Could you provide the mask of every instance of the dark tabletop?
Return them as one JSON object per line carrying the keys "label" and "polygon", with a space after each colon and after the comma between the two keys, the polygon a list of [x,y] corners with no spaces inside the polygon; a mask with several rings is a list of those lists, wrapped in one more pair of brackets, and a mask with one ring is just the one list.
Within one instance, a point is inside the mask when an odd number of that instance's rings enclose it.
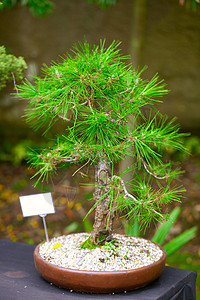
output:
{"label": "dark tabletop", "polygon": [[30,300],[34,299],[55,300],[70,299],[68,300],[97,299],[108,299],[112,298],[119,299],[148,300],[195,300],[196,298],[195,288],[196,272],[183,270],[170,267],[165,267],[164,271],[158,279],[145,288],[125,293],[107,294],[94,294],[78,293],[58,288],[45,281],[37,272],[34,265],[33,257],[33,253],[35,246],[27,244],[8,241],[9,240],[0,240],[0,300]]}

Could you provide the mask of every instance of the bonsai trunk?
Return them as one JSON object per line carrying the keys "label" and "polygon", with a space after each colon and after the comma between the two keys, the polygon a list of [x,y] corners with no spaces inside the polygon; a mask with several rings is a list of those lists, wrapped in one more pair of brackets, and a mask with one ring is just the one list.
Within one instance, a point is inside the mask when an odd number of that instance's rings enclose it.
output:
{"label": "bonsai trunk", "polygon": [[[111,178],[111,165],[107,159],[106,155],[101,155],[98,163],[95,168],[95,184],[94,199],[96,203],[95,215],[95,219],[90,239],[93,244],[97,244],[102,243],[110,239],[112,235],[113,229],[113,222],[115,214],[113,208],[113,204],[110,200],[110,194],[105,195],[108,191],[107,187]],[[103,198],[100,200],[98,199]]]}

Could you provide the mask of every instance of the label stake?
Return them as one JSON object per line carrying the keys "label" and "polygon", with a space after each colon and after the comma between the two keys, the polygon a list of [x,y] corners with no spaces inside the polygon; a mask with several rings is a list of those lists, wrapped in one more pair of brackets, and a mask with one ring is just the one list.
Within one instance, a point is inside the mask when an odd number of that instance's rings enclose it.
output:
{"label": "label stake", "polygon": [[46,214],[42,214],[39,216],[43,219],[43,223],[46,237],[46,241],[49,242],[48,231],[47,233],[46,219],[45,221]]}

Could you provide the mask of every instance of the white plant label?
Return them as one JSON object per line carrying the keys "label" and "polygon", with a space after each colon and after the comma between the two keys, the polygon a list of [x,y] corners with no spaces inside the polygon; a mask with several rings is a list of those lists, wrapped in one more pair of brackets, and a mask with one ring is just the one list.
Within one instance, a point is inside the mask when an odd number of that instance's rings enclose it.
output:
{"label": "white plant label", "polygon": [[38,215],[43,215],[55,213],[55,210],[51,193],[40,193],[42,194],[38,194],[23,196],[19,197],[20,202],[23,215],[25,217],[33,216]]}

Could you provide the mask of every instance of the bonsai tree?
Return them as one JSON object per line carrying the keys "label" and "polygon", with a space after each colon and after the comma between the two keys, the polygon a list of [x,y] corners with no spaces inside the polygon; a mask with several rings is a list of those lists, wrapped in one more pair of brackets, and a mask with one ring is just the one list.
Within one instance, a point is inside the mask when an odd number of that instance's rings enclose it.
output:
{"label": "bonsai tree", "polygon": [[[56,138],[54,148],[43,149],[40,153],[33,151],[31,159],[31,164],[40,170],[35,174],[40,175],[38,181],[48,177],[49,173],[54,172],[60,164],[67,163],[80,164],[77,172],[82,168],[90,165],[94,165],[95,175],[94,204],[89,213],[95,208],[95,218],[93,228],[89,240],[93,244],[99,244],[111,238],[113,231],[113,222],[117,212],[124,213],[128,219],[136,216],[145,228],[152,220],[163,221],[168,215],[162,212],[162,207],[172,201],[179,201],[184,189],[171,182],[180,174],[180,170],[174,168],[171,162],[166,162],[164,154],[169,147],[184,150],[181,140],[184,134],[179,133],[179,127],[174,124],[175,119],[168,121],[167,117],[160,114],[155,107],[162,96],[168,93],[163,82],[155,75],[150,81],[141,79],[142,71],[133,70],[128,62],[130,57],[121,55],[118,48],[120,43],[114,42],[106,49],[104,40],[99,46],[91,46],[86,42],[73,48],[72,54],[67,54],[58,62],[53,62],[50,67],[44,66],[42,77],[36,76],[33,84],[26,80],[18,88],[20,97],[28,100],[25,116],[27,120],[35,129],[44,128],[45,133],[59,120],[65,124],[66,128],[64,134]],[[122,174],[115,173],[114,164],[127,156],[134,156],[134,165],[128,169],[135,175],[131,183],[131,193],[127,188],[127,182],[123,181]]]}

